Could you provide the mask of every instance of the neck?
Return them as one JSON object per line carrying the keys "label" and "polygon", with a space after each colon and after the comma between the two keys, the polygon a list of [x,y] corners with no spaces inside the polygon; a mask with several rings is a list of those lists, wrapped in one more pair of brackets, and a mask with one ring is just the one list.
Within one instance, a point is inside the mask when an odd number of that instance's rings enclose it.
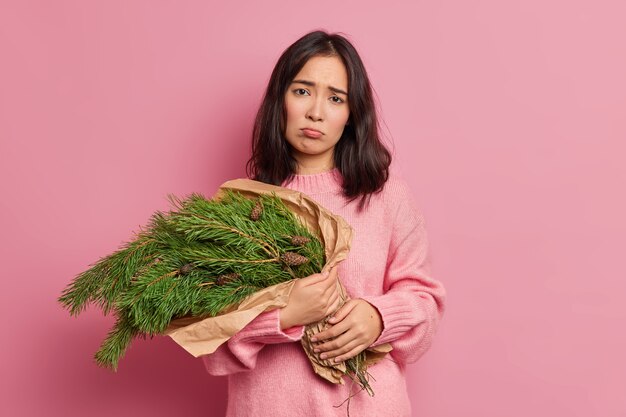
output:
{"label": "neck", "polygon": [[321,173],[331,171],[334,167],[334,162],[332,152],[328,155],[305,155],[307,157],[295,156],[297,163],[296,173],[299,175],[308,175]]}
{"label": "neck", "polygon": [[330,165],[318,166],[308,167],[298,166],[297,173],[299,175],[310,175],[322,173],[330,171],[334,168],[334,164],[328,164]]}

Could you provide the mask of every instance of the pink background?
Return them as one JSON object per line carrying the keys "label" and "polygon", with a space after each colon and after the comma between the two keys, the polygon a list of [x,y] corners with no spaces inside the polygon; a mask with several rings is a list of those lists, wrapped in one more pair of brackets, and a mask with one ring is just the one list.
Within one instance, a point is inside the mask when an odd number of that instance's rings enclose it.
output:
{"label": "pink background", "polygon": [[1,416],[221,416],[224,410],[225,380],[207,375],[202,365],[165,336],[134,343],[115,374],[97,367],[91,359],[114,320],[94,308],[73,319],[55,300],[72,278],[100,257],[117,249],[157,209],[168,209],[166,194],[211,193],[225,180],[243,176],[253,117],[274,63],[285,47],[310,30],[322,28],[347,34],[362,55],[380,101],[388,138],[392,138],[396,154],[394,165],[408,179],[423,208],[427,220],[435,272],[448,288],[448,309],[433,348],[407,372],[415,417],[626,416],[625,252],[626,174],[626,7],[624,1],[572,0],[385,2],[364,1],[318,2],[80,1],[1,1],[0,6],[0,218],[2,285]]}

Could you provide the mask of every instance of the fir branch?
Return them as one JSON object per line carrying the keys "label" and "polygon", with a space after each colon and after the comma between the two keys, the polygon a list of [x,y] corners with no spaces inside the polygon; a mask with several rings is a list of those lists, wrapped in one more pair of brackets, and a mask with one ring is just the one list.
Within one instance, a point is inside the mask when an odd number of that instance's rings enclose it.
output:
{"label": "fir branch", "polygon": [[119,361],[124,355],[127,349],[130,345],[133,339],[137,337],[140,333],[136,328],[132,326],[126,316],[118,314],[115,325],[109,332],[106,338],[99,349],[94,356],[98,365],[112,369],[113,371],[117,371]]}

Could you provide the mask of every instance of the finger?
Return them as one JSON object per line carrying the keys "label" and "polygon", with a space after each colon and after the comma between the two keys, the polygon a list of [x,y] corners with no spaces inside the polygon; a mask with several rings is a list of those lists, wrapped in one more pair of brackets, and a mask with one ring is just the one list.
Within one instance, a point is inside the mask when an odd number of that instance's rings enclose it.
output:
{"label": "finger", "polygon": [[323,290],[323,296],[326,300],[335,299],[335,297],[339,295],[334,285],[327,287]]}
{"label": "finger", "polygon": [[327,317],[332,314],[336,313],[339,308],[340,308],[342,301],[339,293],[335,292],[331,296],[327,310],[325,312],[325,317]]}
{"label": "finger", "polygon": [[349,340],[344,344],[335,349],[324,352],[323,350],[320,356],[321,359],[331,359],[335,358],[340,357],[347,354],[353,350],[361,345],[358,341],[353,340]]}
{"label": "finger", "polygon": [[334,278],[336,278],[338,272],[338,268],[337,265],[332,265],[328,270],[330,275]]}
{"label": "finger", "polygon": [[[335,273],[334,275],[332,271],[324,278],[324,280],[320,283],[326,288],[332,288],[337,285],[337,278]],[[332,269],[335,270],[335,268]]]}
{"label": "finger", "polygon": [[357,304],[357,300],[349,300],[327,321],[332,324],[337,323],[341,321],[355,308]]}
{"label": "finger", "polygon": [[334,358],[333,362],[337,363],[345,361],[356,356],[366,349],[367,348],[363,345],[358,345],[355,347],[350,351],[345,354],[342,354]]}
{"label": "finger", "polygon": [[334,268],[335,269],[336,269],[336,265],[330,265],[332,266],[325,265],[327,266],[324,266],[321,273],[326,274],[332,273]]}
{"label": "finger", "polygon": [[341,322],[316,334],[309,339],[313,342],[320,342],[329,343],[323,341],[329,341],[343,334],[350,329],[350,324]]}
{"label": "finger", "polygon": [[322,282],[326,280],[330,274],[330,270],[326,270],[319,273],[313,274],[307,277],[301,279],[307,286],[316,284]]}
{"label": "finger", "polygon": [[341,348],[349,343],[354,340],[354,337],[351,337],[351,335],[347,334],[349,332],[344,332],[336,337],[329,340],[324,341],[313,345],[314,351],[323,353],[333,351]]}
{"label": "finger", "polygon": [[337,268],[333,267],[328,275],[324,281],[324,285],[328,288],[334,289],[337,285]]}
{"label": "finger", "polygon": [[323,271],[319,273],[313,274],[307,277],[303,278],[305,286],[313,286],[317,285],[324,289],[329,287],[332,281],[331,277],[333,276],[332,271],[333,267],[329,270]]}

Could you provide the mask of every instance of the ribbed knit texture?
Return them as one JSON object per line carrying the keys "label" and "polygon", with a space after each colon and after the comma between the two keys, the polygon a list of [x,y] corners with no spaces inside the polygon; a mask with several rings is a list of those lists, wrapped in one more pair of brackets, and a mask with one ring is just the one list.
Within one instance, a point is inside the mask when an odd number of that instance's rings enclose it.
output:
{"label": "ribbed knit texture", "polygon": [[[405,181],[392,174],[381,193],[374,195],[365,211],[357,212],[358,199],[348,204],[342,193],[340,172],[336,169],[318,174],[296,175],[285,187],[303,192],[332,212],[344,218],[353,228],[352,246],[347,259],[338,265],[339,277],[352,298],[362,298],[378,309],[385,327],[374,345],[390,342],[394,351],[384,360],[369,368],[374,398],[362,391],[351,399],[350,415],[360,417],[398,417],[411,415],[405,380],[405,365],[418,360],[431,345],[439,322],[444,312],[445,290],[440,282],[431,277],[426,229],[423,217]],[[345,377],[346,385],[333,385],[314,373],[299,341],[305,328],[298,326],[281,332],[279,322],[279,309],[261,314],[212,354],[202,357],[208,373],[215,375],[228,375],[229,394],[227,417],[271,416],[276,417],[306,416],[315,417],[346,416],[346,403],[337,408],[349,395],[351,381]]]}

